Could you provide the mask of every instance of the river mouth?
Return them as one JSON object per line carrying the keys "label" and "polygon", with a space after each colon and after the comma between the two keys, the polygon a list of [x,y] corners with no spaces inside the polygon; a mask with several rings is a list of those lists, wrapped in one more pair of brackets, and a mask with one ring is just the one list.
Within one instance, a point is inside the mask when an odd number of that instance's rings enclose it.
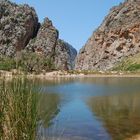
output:
{"label": "river mouth", "polygon": [[50,112],[42,118],[47,118],[38,129],[38,133],[43,137],[48,137],[48,139],[53,140],[61,139],[62,140],[109,140],[124,140],[129,138],[140,133],[140,78],[105,78],[63,78],[50,80],[46,80],[42,81],[38,80],[36,81],[37,89],[41,89],[42,97],[41,106],[40,110]]}

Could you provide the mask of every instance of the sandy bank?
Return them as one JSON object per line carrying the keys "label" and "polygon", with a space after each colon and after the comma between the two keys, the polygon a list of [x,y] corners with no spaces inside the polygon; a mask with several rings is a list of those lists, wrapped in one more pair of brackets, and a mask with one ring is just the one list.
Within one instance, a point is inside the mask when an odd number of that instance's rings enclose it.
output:
{"label": "sandy bank", "polygon": [[3,78],[3,77],[7,78],[11,78],[19,76],[19,77],[26,76],[29,78],[39,78],[43,79],[54,78],[78,78],[91,77],[95,78],[93,77],[140,77],[140,73],[129,73],[123,72],[125,73],[121,72],[100,72],[92,74],[93,73],[89,74],[87,74],[80,72],[82,73],[72,73],[65,71],[56,71],[50,72],[39,74],[23,74],[22,72],[12,71],[8,72],[10,71],[0,71],[0,77]]}

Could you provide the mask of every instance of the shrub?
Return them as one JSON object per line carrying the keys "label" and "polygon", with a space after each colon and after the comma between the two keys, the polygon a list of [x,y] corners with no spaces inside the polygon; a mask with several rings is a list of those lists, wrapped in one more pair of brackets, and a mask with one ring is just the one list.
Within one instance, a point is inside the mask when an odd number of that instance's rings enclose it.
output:
{"label": "shrub", "polygon": [[33,53],[23,52],[22,55],[21,59],[18,61],[18,68],[20,67],[23,71],[30,72],[30,73],[34,72],[39,73],[43,71],[41,70],[43,70],[47,71],[52,70],[54,69],[54,65],[51,59],[45,58],[46,57],[39,54]]}
{"label": "shrub", "polygon": [[43,70],[48,71],[54,70],[55,68],[53,61],[51,58],[45,58],[47,57],[40,55],[42,54],[38,54],[33,52],[26,52],[24,51],[19,54],[20,56],[15,57],[17,58],[12,58],[4,56],[1,56],[0,59],[0,70],[6,70],[8,71],[12,69],[19,69],[25,72],[33,73],[33,72],[37,73],[41,73]]}
{"label": "shrub", "polygon": [[9,71],[9,70],[17,68],[16,67],[16,63],[14,59],[13,58],[5,57],[6,56],[1,56],[0,59],[0,70],[5,70]]}
{"label": "shrub", "polygon": [[133,64],[129,66],[128,66],[126,70],[131,71],[135,71],[140,70],[140,64]]}
{"label": "shrub", "polygon": [[117,70],[126,71],[131,71],[135,72],[133,71],[139,72],[140,70],[140,53],[136,54],[136,55],[126,58],[116,65],[112,70],[116,70],[119,71]]}

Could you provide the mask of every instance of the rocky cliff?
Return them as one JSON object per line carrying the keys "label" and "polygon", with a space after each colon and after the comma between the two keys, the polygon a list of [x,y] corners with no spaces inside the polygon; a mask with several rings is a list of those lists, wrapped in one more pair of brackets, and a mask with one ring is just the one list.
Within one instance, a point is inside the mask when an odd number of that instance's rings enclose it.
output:
{"label": "rocky cliff", "polygon": [[28,44],[29,40],[35,36],[38,28],[38,18],[34,9],[29,7],[28,5],[22,5],[24,6],[18,5],[17,5],[6,0],[1,0],[0,3],[0,54],[8,56],[14,56],[16,53],[16,51],[19,51],[25,48],[26,45]]}
{"label": "rocky cliff", "polygon": [[41,54],[52,61],[54,64],[56,69],[63,70],[70,70],[74,68],[74,63],[77,53],[77,52],[72,46],[65,42],[60,39],[59,38],[59,34],[58,30],[54,27],[51,21],[47,18],[45,18],[44,21],[39,30],[36,37],[30,40],[29,44],[25,47],[26,51],[35,52]]}
{"label": "rocky cliff", "polygon": [[70,70],[74,69],[75,61],[76,55],[77,57],[77,52],[71,45],[66,42],[63,41],[59,39],[57,42],[57,44],[55,48],[55,57],[54,55],[55,61],[55,65],[57,69],[64,70],[62,69],[66,70]]}
{"label": "rocky cliff", "polygon": [[47,18],[46,17],[44,21],[41,25],[38,21],[38,18],[36,13],[34,9],[31,7],[25,4],[26,5],[18,5],[7,0],[1,0],[0,3],[0,55],[12,57],[16,57],[18,53],[18,56],[22,50],[33,53],[40,54],[41,57],[45,57],[53,62],[55,66],[55,68],[60,69],[71,69],[73,68],[73,64],[76,56],[76,51],[73,47],[62,41],[60,41],[59,37],[59,33],[57,29],[53,26],[52,22]]}
{"label": "rocky cliff", "polygon": [[93,34],[87,42],[85,46],[81,49],[76,61],[76,64],[75,69],[84,70],[107,70],[111,69],[118,64],[123,60],[140,52],[140,0],[127,0],[123,3],[122,3],[118,6],[114,7],[111,9],[109,14],[105,19],[101,25]]}
{"label": "rocky cliff", "polygon": [[40,27],[36,37],[30,40],[29,44],[26,46],[26,50],[28,50],[32,52],[41,53],[41,54],[46,56],[48,58],[52,58],[54,54],[55,46],[56,48],[57,41],[59,34],[57,30],[53,25],[51,21],[47,18],[45,18],[44,21]]}

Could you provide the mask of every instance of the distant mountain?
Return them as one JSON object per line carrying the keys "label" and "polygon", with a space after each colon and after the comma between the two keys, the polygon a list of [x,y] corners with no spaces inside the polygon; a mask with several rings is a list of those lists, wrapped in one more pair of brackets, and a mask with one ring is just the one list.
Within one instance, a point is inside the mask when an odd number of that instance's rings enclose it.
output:
{"label": "distant mountain", "polygon": [[[127,59],[130,57],[133,58],[137,54],[140,52],[140,0],[127,0],[123,3],[122,3],[118,6],[113,7],[110,11],[110,12],[101,25],[93,34],[89,39],[86,44],[80,51],[80,52],[77,57],[75,69],[82,70],[109,70],[114,68],[121,64]],[[140,69],[140,62],[137,62],[137,68],[139,67]],[[131,62],[133,62],[133,59],[131,59]]]}
{"label": "distant mountain", "polygon": [[34,9],[26,4],[24,5],[18,5],[7,0],[1,0],[0,3],[0,56],[7,56],[12,58],[16,57],[19,52],[25,51],[25,52],[38,54],[41,56],[39,57],[44,57],[47,59],[51,60],[55,66],[56,69],[66,70],[73,69],[74,65],[74,61],[77,54],[77,52],[72,46],[65,42],[60,40],[59,37],[59,32],[53,25],[51,21],[47,18],[46,17],[44,21],[41,25],[38,21],[38,17]]}

